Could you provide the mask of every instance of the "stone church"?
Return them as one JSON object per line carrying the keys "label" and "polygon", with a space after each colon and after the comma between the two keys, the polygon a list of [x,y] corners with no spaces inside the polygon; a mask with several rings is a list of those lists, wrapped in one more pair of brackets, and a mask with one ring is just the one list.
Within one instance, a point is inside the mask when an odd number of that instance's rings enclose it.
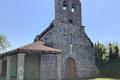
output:
{"label": "stone church", "polygon": [[81,6],[81,2],[78,0],[55,0],[55,18],[52,22],[41,34],[36,36],[33,43],[29,44],[7,52],[0,55],[0,80],[81,80],[85,79],[86,80],[89,78],[94,78],[96,73],[95,56],[95,54],[92,41],[89,38],[85,32],[84,28],[86,28],[82,25]]}

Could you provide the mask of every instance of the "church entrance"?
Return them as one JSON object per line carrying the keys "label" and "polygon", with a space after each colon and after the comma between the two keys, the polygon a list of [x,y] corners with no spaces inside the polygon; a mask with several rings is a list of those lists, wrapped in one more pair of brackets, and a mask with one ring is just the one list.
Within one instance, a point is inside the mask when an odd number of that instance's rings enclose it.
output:
{"label": "church entrance", "polygon": [[66,79],[69,80],[75,80],[76,78],[76,67],[75,60],[72,58],[68,58],[66,62]]}

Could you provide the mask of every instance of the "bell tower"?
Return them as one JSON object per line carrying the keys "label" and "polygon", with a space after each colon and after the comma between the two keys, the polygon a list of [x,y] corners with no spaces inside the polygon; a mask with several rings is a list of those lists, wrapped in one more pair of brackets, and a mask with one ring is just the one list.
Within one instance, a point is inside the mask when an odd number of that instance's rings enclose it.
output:
{"label": "bell tower", "polygon": [[78,0],[55,0],[55,19],[59,21],[64,23],[71,24],[78,26],[82,25],[81,9],[81,2]]}
{"label": "bell tower", "polygon": [[[97,70],[95,63],[95,53],[92,41],[90,39],[85,32],[84,27],[85,26],[82,26],[81,6],[81,4],[80,0],[55,0],[55,18],[52,22],[41,34],[36,37],[35,41],[39,41],[40,40],[46,43],[44,45],[57,49],[61,50],[61,54],[58,54],[62,57],[54,56],[56,57],[52,56],[46,55],[46,59],[49,60],[57,60],[57,64],[60,63],[60,65],[57,65],[57,68],[55,68],[56,66],[56,61],[52,61],[52,64],[51,70],[54,71],[49,74],[50,73],[47,73],[46,69],[47,68],[49,68],[49,63],[46,64],[46,68],[40,69],[43,70],[45,70],[43,75],[45,74],[45,75],[47,74],[47,77],[42,75],[42,79],[45,80],[56,80],[57,76],[59,79],[57,80],[80,80],[82,79],[87,80],[90,78],[94,78],[96,74],[96,68]],[[45,59],[41,57],[43,62],[47,60],[43,60]],[[56,78],[56,72],[58,73]],[[53,65],[54,63],[55,65],[54,67]],[[45,79],[47,78],[51,78],[49,79]]]}

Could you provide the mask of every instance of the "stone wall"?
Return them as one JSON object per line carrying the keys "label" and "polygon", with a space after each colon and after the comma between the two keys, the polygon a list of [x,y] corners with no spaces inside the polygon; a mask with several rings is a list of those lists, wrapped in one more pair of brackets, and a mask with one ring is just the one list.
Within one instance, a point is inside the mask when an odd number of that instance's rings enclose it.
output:
{"label": "stone wall", "polygon": [[1,75],[2,77],[6,77],[7,69],[7,65],[6,67],[7,63],[7,57],[2,57],[2,68],[1,66],[2,70]]}
{"label": "stone wall", "polygon": [[[39,38],[39,36],[38,35],[36,40],[42,40],[47,43],[50,47],[56,48],[62,50],[62,78],[65,79],[66,72],[66,60],[70,57],[71,57],[75,60],[76,64],[76,77],[78,80],[82,78],[85,78],[94,77],[96,73],[95,57],[95,53],[93,48],[93,44],[85,32],[84,27],[82,25],[81,7],[81,4],[79,0],[55,0],[55,19],[52,23],[52,29],[49,28],[44,31],[44,34],[42,33]],[[74,10],[74,11],[71,10],[75,9]],[[42,75],[45,76],[45,74]]]}
{"label": "stone wall", "polygon": [[79,0],[55,0],[55,19],[61,21],[59,22],[67,23],[67,24],[71,23],[75,25],[81,25],[82,23],[81,17],[82,19],[81,12],[81,4]]}
{"label": "stone wall", "polygon": [[[62,77],[64,80],[65,76],[65,71],[66,65],[65,63],[67,58],[71,57],[75,59],[76,63],[76,74],[77,79],[83,78],[94,77],[95,75],[96,68],[95,63],[95,55],[92,43],[90,39],[88,37],[84,31],[84,27],[82,26],[75,26],[71,24],[65,24],[58,21],[54,21],[53,24],[55,27],[47,32],[42,38],[41,40],[42,40],[48,43],[49,44],[53,44],[50,46],[61,50],[62,50]],[[72,43],[71,42],[71,33],[72,35]],[[72,49],[71,47],[71,43],[72,45]]]}
{"label": "stone wall", "polygon": [[11,59],[10,63],[11,62],[10,68],[10,72],[11,80],[16,80],[17,76],[17,55],[13,55],[12,54]]}
{"label": "stone wall", "polygon": [[56,59],[57,59],[56,55],[52,54],[43,54],[45,53],[41,54],[42,53],[38,54],[33,53],[31,54],[27,54],[25,57],[25,80],[56,80],[57,76],[56,72],[57,70],[56,64],[57,66]]}
{"label": "stone wall", "polygon": [[1,63],[1,77],[0,75],[1,79],[0,80],[2,79],[5,80],[5,79],[10,80],[16,80],[17,76],[17,55],[7,55],[9,56],[5,56],[1,58],[2,63],[1,61],[2,65]]}
{"label": "stone wall", "polygon": [[58,80],[56,79],[57,75],[57,71],[56,73],[57,70],[56,65],[56,57],[57,59],[56,55],[52,54],[54,55],[50,54],[42,54],[41,57],[41,62],[40,75],[40,80]]}
{"label": "stone wall", "polygon": [[40,55],[38,54],[32,54],[34,55],[30,54],[27,54],[25,57],[25,73],[24,77],[25,75],[25,80],[40,80],[40,76],[39,78],[40,74]]}
{"label": "stone wall", "polygon": [[0,76],[2,76],[2,66],[3,62],[2,64],[2,59],[0,57]]}

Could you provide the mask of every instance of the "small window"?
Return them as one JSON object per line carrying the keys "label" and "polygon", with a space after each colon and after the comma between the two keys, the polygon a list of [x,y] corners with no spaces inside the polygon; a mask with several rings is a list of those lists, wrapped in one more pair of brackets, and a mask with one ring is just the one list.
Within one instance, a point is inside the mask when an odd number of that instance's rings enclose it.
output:
{"label": "small window", "polygon": [[75,12],[75,8],[72,8],[72,12],[74,13]]}
{"label": "small window", "polygon": [[75,11],[75,7],[73,3],[72,5],[72,11],[74,14]]}
{"label": "small window", "polygon": [[67,7],[65,6],[63,6],[63,10],[67,10]]}
{"label": "small window", "polygon": [[67,10],[67,1],[64,0],[63,3],[63,10]]}
{"label": "small window", "polygon": [[69,23],[73,23],[74,22],[70,19],[69,18]]}

